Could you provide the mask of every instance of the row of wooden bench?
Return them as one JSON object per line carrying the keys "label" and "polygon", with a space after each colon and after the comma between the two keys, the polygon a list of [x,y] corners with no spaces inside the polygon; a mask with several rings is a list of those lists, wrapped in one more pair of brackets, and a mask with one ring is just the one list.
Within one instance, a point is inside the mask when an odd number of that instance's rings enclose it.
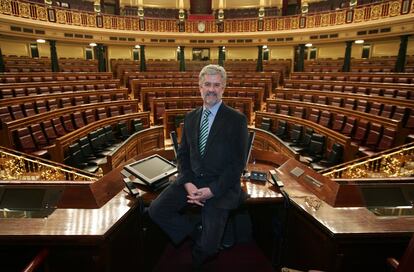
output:
{"label": "row of wooden bench", "polygon": [[310,80],[286,80],[283,88],[294,89],[317,90],[329,92],[333,91],[336,92],[355,93],[380,96],[399,97],[407,99],[414,99],[414,86],[411,84],[399,83],[401,84],[391,83],[384,83],[362,82],[340,81],[311,80]]}
{"label": "row of wooden bench", "polygon": [[124,88],[122,89],[112,89],[88,91],[81,91],[61,93],[51,94],[46,94],[31,96],[16,97],[7,99],[0,100],[0,128],[2,123],[27,117],[49,111],[55,110],[55,109],[81,105],[91,103],[98,103],[111,101],[128,100],[128,90]]}
{"label": "row of wooden bench", "polygon": [[[132,79],[131,82],[131,90],[134,98],[141,98],[141,88],[146,87],[183,87],[198,86],[198,79],[173,79],[175,80],[167,79]],[[241,79],[231,78],[227,80],[227,87],[259,87],[264,88],[264,93],[263,97],[265,98],[269,97],[272,92],[272,83],[271,79],[265,78],[253,78]]]}
{"label": "row of wooden bench", "polygon": [[322,80],[345,81],[369,82],[386,83],[404,83],[408,84],[410,83],[414,83],[414,73],[375,73],[353,72],[294,72],[290,74],[290,79],[295,80]]}
{"label": "row of wooden bench", "polygon": [[41,94],[49,94],[65,92],[72,92],[89,90],[90,91],[95,90],[114,89],[120,87],[119,80],[115,79],[111,79],[107,80],[95,80],[61,81],[39,82],[16,83],[8,84],[4,84],[0,85],[0,99],[7,99],[15,97],[29,96],[33,96]]}
{"label": "row of wooden bench", "polygon": [[[188,71],[190,72],[166,72],[162,73],[156,72],[125,72],[122,77],[122,81],[125,86],[128,87],[132,84],[129,82],[133,79],[163,79],[167,78],[171,80],[178,78],[198,80],[199,72],[194,72]],[[253,72],[241,73],[229,71],[227,73],[227,78],[231,79],[236,78],[241,78],[245,79],[250,78],[270,78],[272,82],[272,89],[277,87],[283,83],[283,77],[280,73],[276,72]]]}
{"label": "row of wooden bench", "polygon": [[[155,98],[172,97],[191,97],[200,96],[200,92],[199,88],[195,87],[142,87],[140,94],[141,95],[140,100],[141,101],[143,110],[151,110],[151,100]],[[227,87],[223,95],[225,97],[251,97],[254,103],[253,111],[261,109],[263,101],[264,89],[259,87]]]}
{"label": "row of wooden bench", "polygon": [[359,112],[343,108],[297,101],[285,100],[280,100],[278,101],[274,101],[272,107],[274,113],[286,116],[293,116],[297,118],[308,120],[351,137],[353,141],[359,141],[359,145],[363,144],[364,138],[360,139],[356,139],[358,133],[354,122],[359,123],[366,122],[370,124],[376,124],[385,130],[386,129],[394,133],[390,147],[400,145],[404,143],[410,130],[402,127],[401,121],[394,120],[380,116],[375,116],[368,113]]}
{"label": "row of wooden bench", "polygon": [[[368,113],[374,115],[401,121],[404,127],[414,129],[414,113],[412,100],[388,97],[374,96],[350,93],[332,92],[314,91],[295,89],[277,89],[275,96],[276,100],[285,100],[300,101],[325,105],[329,105]],[[275,104],[273,99],[267,99],[267,109],[274,112]]]}
{"label": "row of wooden bench", "polygon": [[63,81],[86,80],[99,80],[112,79],[113,77],[111,72],[20,72],[18,73],[4,73],[0,74],[0,84],[3,83],[9,84],[10,83],[38,82],[57,81]]}
{"label": "row of wooden bench", "polygon": [[[153,116],[154,124],[158,125],[163,123],[164,112],[169,109],[192,109],[197,107],[202,106],[203,102],[200,96],[194,97],[170,97],[156,98],[152,99],[151,106],[151,113]],[[223,97],[223,102],[237,110],[246,115],[248,121],[250,122],[253,116],[253,103],[252,98],[248,97]]]}

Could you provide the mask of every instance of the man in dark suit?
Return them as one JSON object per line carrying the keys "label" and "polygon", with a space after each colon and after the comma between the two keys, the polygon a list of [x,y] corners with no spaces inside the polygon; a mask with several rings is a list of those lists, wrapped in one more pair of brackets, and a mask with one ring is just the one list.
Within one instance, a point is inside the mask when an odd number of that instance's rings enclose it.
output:
{"label": "man in dark suit", "polygon": [[246,116],[223,104],[222,97],[226,84],[226,73],[223,67],[216,65],[207,65],[201,71],[199,77],[199,85],[203,106],[192,111],[185,116],[182,137],[177,156],[179,173],[177,179],[159,195],[157,199],[152,202],[149,211],[149,215],[170,237],[174,243],[178,244],[188,236],[195,233],[195,225],[182,210],[188,205],[197,205],[201,207],[201,233],[195,240],[192,253],[194,267],[199,268],[208,259],[218,253],[219,248],[230,210],[239,206],[242,196],[240,181],[240,177],[245,165],[248,133]]}

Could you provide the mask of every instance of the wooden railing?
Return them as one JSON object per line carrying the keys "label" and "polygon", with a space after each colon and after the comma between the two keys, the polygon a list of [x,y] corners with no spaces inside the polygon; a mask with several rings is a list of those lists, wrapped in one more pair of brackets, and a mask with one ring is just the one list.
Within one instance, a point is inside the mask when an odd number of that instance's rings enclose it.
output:
{"label": "wooden railing", "polygon": [[21,181],[29,183],[33,181],[86,181],[93,182],[99,179],[100,175],[93,174],[88,172],[55,162],[7,148],[2,146],[0,149],[0,180],[5,181]]}
{"label": "wooden railing", "polygon": [[[334,143],[338,143],[342,145],[346,151],[343,155],[343,161],[348,161],[354,159],[358,150],[358,146],[351,143],[351,138],[344,135],[335,131],[318,124],[311,121],[292,116],[285,115],[281,114],[262,112],[256,112],[256,119],[255,123],[256,127],[260,127],[260,126],[264,117],[273,120],[272,124],[277,124],[277,120],[283,120],[290,124],[300,124],[304,126],[312,128],[315,132],[326,136],[328,145],[332,145]],[[270,129],[274,132],[275,127]]]}
{"label": "wooden railing", "polygon": [[109,117],[95,122],[87,125],[81,128],[71,132],[63,136],[56,139],[55,144],[50,147],[48,151],[49,151],[52,160],[60,163],[64,162],[64,157],[65,151],[69,145],[73,143],[77,140],[88,135],[92,131],[96,130],[107,125],[114,125],[120,122],[124,122],[129,123],[135,119],[141,119],[144,128],[149,128],[149,112],[144,112],[138,113],[136,112],[134,113],[125,114],[113,117]]}
{"label": "wooden railing", "polygon": [[131,159],[137,155],[145,153],[149,151],[155,151],[164,149],[164,127],[160,126],[155,126],[140,131],[133,134],[118,147],[114,150],[110,154],[106,156],[107,163],[101,166],[104,174],[108,173],[108,172]]}
{"label": "wooden railing", "polygon": [[138,106],[138,102],[135,100],[121,100],[119,101],[113,101],[80,105],[71,107],[61,108],[55,109],[55,110],[38,114],[28,117],[8,122],[3,123],[3,127],[0,131],[0,143],[7,147],[14,147],[14,143],[12,135],[14,130],[25,127],[35,124],[39,124],[43,121],[48,120],[68,114],[78,111],[82,112],[89,109],[108,108],[112,106],[116,106],[121,107],[126,105],[130,105],[133,112],[137,112]]}
{"label": "wooden railing", "polygon": [[[164,97],[182,97],[182,98],[194,96],[200,96],[200,92],[198,87],[142,87],[141,90],[141,96],[140,100],[142,103],[143,110],[151,110],[151,100],[155,98]],[[254,111],[261,110],[261,106],[263,102],[264,90],[262,87],[227,87],[224,92],[224,97],[251,97],[254,103]]]}

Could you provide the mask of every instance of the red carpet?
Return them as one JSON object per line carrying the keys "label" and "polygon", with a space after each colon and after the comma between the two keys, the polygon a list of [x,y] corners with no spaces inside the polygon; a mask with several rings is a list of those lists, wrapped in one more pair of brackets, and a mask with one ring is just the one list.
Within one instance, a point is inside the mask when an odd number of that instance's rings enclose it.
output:
{"label": "red carpet", "polygon": [[[221,251],[217,258],[209,264],[209,270],[216,272],[229,272],[233,271],[242,272],[270,272],[274,271],[269,260],[263,255],[261,251],[254,242],[249,242],[251,243],[239,244],[231,248]],[[191,246],[190,242],[186,242],[178,248],[176,248],[170,244],[167,245],[165,250],[154,270],[154,272],[174,271],[178,271],[182,272],[191,271]]]}

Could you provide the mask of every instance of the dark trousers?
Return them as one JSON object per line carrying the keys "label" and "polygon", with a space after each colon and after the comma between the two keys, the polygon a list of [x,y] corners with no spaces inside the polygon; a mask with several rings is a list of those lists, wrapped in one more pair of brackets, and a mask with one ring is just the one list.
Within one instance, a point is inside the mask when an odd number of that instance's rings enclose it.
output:
{"label": "dark trousers", "polygon": [[[165,231],[175,244],[179,244],[187,236],[192,233],[197,222],[192,221],[187,213],[182,212],[188,206],[187,201],[187,192],[183,185],[178,185],[174,182],[169,186],[159,195],[157,199],[152,202],[149,208],[149,214],[152,220],[155,222]],[[193,249],[193,264],[202,264],[208,257],[217,253],[219,248],[230,210],[224,209],[216,208],[211,200],[207,200],[204,206],[200,208],[202,229],[200,237],[195,242]],[[202,187],[203,183],[195,182],[197,187]]]}

